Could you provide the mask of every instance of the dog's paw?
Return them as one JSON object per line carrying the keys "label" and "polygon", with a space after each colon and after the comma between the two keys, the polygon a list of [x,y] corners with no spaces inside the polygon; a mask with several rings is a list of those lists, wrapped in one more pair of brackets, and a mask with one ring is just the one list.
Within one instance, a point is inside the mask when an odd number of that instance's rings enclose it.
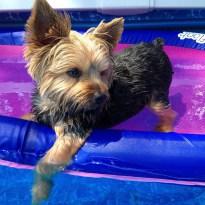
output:
{"label": "dog's paw", "polygon": [[32,192],[32,205],[40,205],[42,201],[48,199],[49,196],[53,186],[53,182],[50,180],[46,179],[39,175],[36,177],[36,181],[33,187]]}

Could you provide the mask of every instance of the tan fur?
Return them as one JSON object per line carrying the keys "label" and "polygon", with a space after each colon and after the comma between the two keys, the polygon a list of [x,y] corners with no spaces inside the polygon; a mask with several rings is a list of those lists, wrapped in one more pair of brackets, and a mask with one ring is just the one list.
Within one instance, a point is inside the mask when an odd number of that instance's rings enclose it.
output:
{"label": "tan fur", "polygon": [[118,42],[121,37],[121,35],[123,31],[124,19],[122,18],[117,18],[107,23],[104,23],[102,20],[101,23],[95,28],[91,28],[93,29],[89,32],[88,30],[88,34],[91,38],[93,37],[105,42],[106,45],[107,43],[111,51],[116,46]]}
{"label": "tan fur", "polygon": [[[36,81],[40,96],[40,99],[36,99],[42,113],[52,107],[54,111],[60,106],[66,109],[67,101],[71,99],[78,104],[79,107],[83,107],[92,108],[93,99],[96,94],[103,94],[108,96],[108,90],[111,84],[112,76],[112,63],[110,55],[112,50],[116,45],[120,39],[124,22],[123,18],[118,18],[107,23],[101,22],[91,33],[81,34],[71,30],[71,25],[70,18],[66,15],[59,14],[50,7],[46,0],[36,0],[31,15],[26,24],[26,42],[24,55],[27,62],[28,72],[35,81]],[[70,133],[66,131],[66,127],[64,123],[59,121],[53,128],[56,132],[57,138],[53,146],[39,162],[36,167],[36,179],[33,187],[32,196],[32,205],[38,205],[43,200],[47,198],[51,190],[53,175],[65,167],[73,156],[83,144],[89,134],[89,130],[84,136],[79,136],[75,133]],[[77,79],[71,77],[66,73],[76,67],[81,72],[81,76]],[[24,118],[28,119],[35,118],[29,114]],[[72,119],[66,123],[72,126]]]}
{"label": "tan fur", "polygon": [[[51,48],[48,50],[49,46],[46,46],[41,49],[39,49],[39,53],[36,53],[28,63],[28,70],[32,77],[39,83],[40,92],[43,97],[45,94],[52,99],[54,95],[57,96],[57,100],[59,104],[65,104],[68,98],[72,97],[76,99],[78,96],[78,101],[81,102],[82,106],[89,106],[90,102],[86,101],[89,99],[98,91],[107,95],[108,95],[108,89],[111,82],[112,66],[105,48],[95,44],[87,37],[87,45],[85,40],[83,39],[81,35],[77,35],[72,44],[66,39],[63,39]],[[66,72],[73,67],[77,67],[82,71],[83,75],[80,81],[76,82],[76,79],[71,79],[67,76]],[[109,75],[105,77],[100,78],[100,72],[103,72],[105,70],[109,70]],[[98,70],[92,68],[98,68]]]}
{"label": "tan fur", "polygon": [[[76,109],[86,108],[86,110],[92,109],[94,105],[93,101],[96,95],[110,96],[108,92],[112,81],[112,51],[120,39],[123,30],[124,18],[117,18],[107,23],[102,21],[96,28],[93,28],[84,34],[81,34],[71,30],[71,25],[70,18],[66,15],[59,14],[51,8],[45,0],[36,0],[31,15],[26,24],[26,42],[24,55],[27,62],[28,72],[37,84],[38,95],[35,99],[39,110],[38,115],[45,113],[45,118],[57,112],[57,120],[50,119],[50,123],[55,132],[57,137],[55,143],[38,163],[36,167],[36,176],[32,191],[32,205],[39,205],[43,199],[47,199],[51,190],[53,176],[59,171],[63,170],[73,156],[85,142],[91,130],[87,128],[81,128],[84,126],[76,116],[70,119],[70,115],[67,114],[68,106]],[[152,103],[150,106],[160,119],[157,130],[162,131],[172,131],[173,122],[176,115],[174,111],[170,108],[166,108],[160,103]],[[78,78],[74,78],[67,73],[76,68],[81,74]],[[28,119],[35,118],[31,115],[23,116]],[[65,118],[65,115],[69,115],[69,119]],[[71,99],[73,107],[69,103]],[[74,127],[75,122],[78,126]],[[69,127],[78,129],[70,129]]]}
{"label": "tan fur", "polygon": [[172,132],[173,130],[173,125],[176,118],[177,114],[171,107],[172,106],[167,107],[163,107],[165,106],[161,103],[158,103],[152,102],[150,105],[151,110],[158,116],[159,120],[158,124],[157,124],[155,129],[156,131],[165,132]]}
{"label": "tan fur", "polygon": [[28,114],[23,114],[25,115],[21,116],[21,119],[32,121],[36,121],[33,119],[35,119],[34,115],[31,113],[26,113]]}
{"label": "tan fur", "polygon": [[51,190],[51,186],[50,181],[55,173],[59,171],[63,171],[65,167],[68,163],[72,157],[83,144],[89,135],[89,131],[87,134],[84,139],[78,138],[78,136],[74,136],[64,133],[64,127],[63,122],[62,124],[56,125],[55,130],[57,137],[55,144],[53,146],[46,154],[41,160],[38,164],[36,168],[36,181],[33,187],[33,200],[32,204],[35,205],[40,203],[43,199],[47,199],[49,195]]}

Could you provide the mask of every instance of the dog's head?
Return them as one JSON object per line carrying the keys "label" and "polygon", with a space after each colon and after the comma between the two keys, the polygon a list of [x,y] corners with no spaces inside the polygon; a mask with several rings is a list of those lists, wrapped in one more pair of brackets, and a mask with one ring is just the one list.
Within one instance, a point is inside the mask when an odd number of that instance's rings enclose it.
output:
{"label": "dog's head", "polygon": [[73,109],[79,110],[94,110],[103,105],[109,95],[108,91],[112,78],[112,57],[111,52],[120,39],[123,28],[124,18],[117,18],[108,23],[101,22],[97,27],[84,34],[79,33],[71,30],[71,24],[70,19],[67,15],[58,13],[52,9],[46,0],[36,0],[31,15],[26,24],[26,42],[24,55],[28,63],[28,71],[31,76],[37,83],[39,89],[40,95],[51,99],[57,104],[67,107],[68,101]]}

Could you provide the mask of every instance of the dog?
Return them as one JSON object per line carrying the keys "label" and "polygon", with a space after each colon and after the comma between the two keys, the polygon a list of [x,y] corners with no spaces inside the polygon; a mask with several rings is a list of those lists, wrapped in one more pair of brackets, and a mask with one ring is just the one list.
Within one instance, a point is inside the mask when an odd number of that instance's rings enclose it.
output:
{"label": "dog", "polygon": [[116,18],[107,23],[102,21],[97,27],[90,29],[86,33],[82,34],[71,30],[71,24],[69,16],[55,12],[45,0],[36,0],[31,15],[27,21],[25,37],[26,41],[24,55],[27,62],[28,72],[36,83],[36,87],[32,99],[32,113],[29,117],[38,122],[48,125],[54,129],[57,137],[55,143],[45,155],[38,163],[36,167],[36,176],[32,191],[32,205],[38,205],[42,201],[48,198],[50,192],[53,184],[52,179],[56,173],[64,169],[73,156],[85,142],[93,128],[109,128],[129,118],[137,113],[147,106],[160,118],[155,130],[168,132],[173,130],[173,123],[176,116],[175,112],[171,107],[168,96],[173,73],[171,64],[169,59],[163,50],[163,40],[157,39],[151,43],[142,43],[129,48],[118,54],[114,55],[113,50],[119,41],[123,32],[124,22],[124,18]]}

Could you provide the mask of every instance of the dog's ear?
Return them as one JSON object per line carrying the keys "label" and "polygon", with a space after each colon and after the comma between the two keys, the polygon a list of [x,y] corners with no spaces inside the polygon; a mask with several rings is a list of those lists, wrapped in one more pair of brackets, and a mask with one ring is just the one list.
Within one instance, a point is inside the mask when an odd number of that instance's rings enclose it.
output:
{"label": "dog's ear", "polygon": [[26,27],[26,43],[36,47],[49,44],[50,43],[55,42],[63,37],[67,37],[69,34],[71,27],[70,19],[67,15],[59,14],[51,8],[51,7],[47,2],[46,0],[36,0],[30,16],[27,22]]}
{"label": "dog's ear", "polygon": [[120,39],[123,31],[124,25],[124,18],[120,17],[122,18],[116,18],[109,22],[108,23],[104,23],[103,21],[94,29],[91,30],[93,31],[88,31],[88,33],[92,33],[95,37],[100,39],[104,41],[104,42],[108,44],[108,45],[111,50],[116,46]]}

